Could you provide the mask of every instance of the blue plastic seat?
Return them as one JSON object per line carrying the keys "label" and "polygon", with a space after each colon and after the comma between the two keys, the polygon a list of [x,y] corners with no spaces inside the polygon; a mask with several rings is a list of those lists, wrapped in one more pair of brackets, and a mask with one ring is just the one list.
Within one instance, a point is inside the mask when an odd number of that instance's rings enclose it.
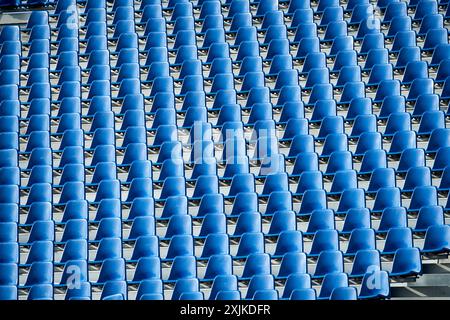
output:
{"label": "blue plastic seat", "polygon": [[427,31],[425,35],[424,46],[423,44],[423,49],[428,51],[432,50],[438,46],[442,44],[447,44],[448,42],[447,38],[445,37],[446,31],[446,29],[441,27],[437,27],[439,28],[432,28]]}
{"label": "blue plastic seat", "polygon": [[290,149],[289,152],[288,156],[290,157],[294,157],[298,155],[299,154],[306,152],[314,152],[314,137],[311,135],[298,134],[300,135],[295,135],[291,141]]}
{"label": "blue plastic seat", "polygon": [[[20,169],[19,171],[17,167],[5,167],[0,169],[0,183],[6,185],[19,185],[20,183]],[[33,176],[30,175],[31,180],[31,184],[35,182],[40,182],[38,176],[37,172],[38,168],[37,168],[33,171],[32,169]],[[47,171],[48,167],[43,167],[45,168],[40,167],[41,171],[43,169],[45,173],[42,176],[42,182],[48,182],[46,178],[48,178]]]}
{"label": "blue plastic seat", "polygon": [[264,290],[257,290],[254,295],[253,298],[253,300],[278,300],[278,291],[274,290],[276,289],[270,290],[271,289],[266,289]]}
{"label": "blue plastic seat", "polygon": [[265,275],[271,273],[270,258],[269,254],[261,253],[255,253],[251,254],[247,257],[242,275],[242,278],[250,278],[256,275]]}
{"label": "blue plastic seat", "polygon": [[297,155],[294,164],[292,175],[300,175],[304,172],[309,171],[317,171],[319,167],[318,160],[318,156],[316,153],[312,152],[305,152]]}
{"label": "blue plastic seat", "polygon": [[247,299],[253,298],[256,292],[260,290],[273,290],[274,288],[274,279],[272,275],[256,275],[251,278],[246,296],[246,300]]}
{"label": "blue plastic seat", "polygon": [[31,264],[35,262],[51,262],[53,259],[53,243],[50,241],[35,241],[32,245],[30,249],[26,263]]}
{"label": "blue plastic seat", "polygon": [[351,233],[347,250],[345,254],[356,254],[360,250],[370,250],[375,249],[375,233],[373,229],[365,228],[357,228],[359,229],[354,229]]}
{"label": "blue plastic seat", "polygon": [[299,180],[296,191],[297,194],[303,194],[309,190],[318,190],[322,189],[323,185],[322,178],[323,180],[322,173],[319,171],[305,171],[300,174]]}
{"label": "blue plastic seat", "polygon": [[267,195],[274,191],[287,191],[288,189],[288,178],[287,174],[283,173],[279,173],[277,174],[272,174],[267,176],[264,185],[262,193],[263,194]]}
{"label": "blue plastic seat", "polygon": [[232,290],[228,291],[224,290],[218,292],[215,298],[215,300],[231,300],[229,301],[235,300],[239,300],[241,299],[241,295],[240,291],[236,290]]}
{"label": "blue plastic seat", "polygon": [[140,300],[146,300],[142,297],[153,294],[158,294],[162,296],[163,291],[162,288],[162,281],[159,279],[147,279],[149,280],[144,280],[139,283],[139,285],[136,298]]}
{"label": "blue plastic seat", "polygon": [[373,207],[373,211],[381,211],[388,207],[400,207],[401,200],[400,199],[400,189],[398,188],[392,187],[388,187],[386,188],[381,188],[377,191]]}
{"label": "blue plastic seat", "polygon": [[18,222],[18,204],[14,203],[2,203],[1,202],[0,207],[3,213],[1,218],[0,216],[0,222]]}
{"label": "blue plastic seat", "polygon": [[32,285],[28,294],[28,300],[53,300],[53,286],[50,284],[35,284],[37,285]]}
{"label": "blue plastic seat", "polygon": [[111,281],[121,281],[125,280],[125,263],[124,259],[117,258],[115,259],[105,259],[102,264],[100,269],[100,273],[97,282],[100,283],[105,283]]}
{"label": "blue plastic seat", "polygon": [[293,14],[296,10],[309,9],[310,9],[310,3],[309,1],[301,2],[297,1],[293,1],[289,3],[288,14]]}
{"label": "blue plastic seat", "polygon": [[[100,299],[103,300],[126,300],[127,298],[126,282],[124,280],[116,279],[118,280],[110,279],[112,280],[107,280],[104,284]],[[117,262],[119,261],[118,259]]]}
{"label": "blue plastic seat", "polygon": [[421,207],[431,205],[437,205],[437,191],[435,187],[431,186],[419,186],[414,189],[411,198],[411,200],[409,208],[410,211],[415,211],[420,209]]}
{"label": "blue plastic seat", "polygon": [[326,194],[324,190],[320,189],[318,190],[306,190],[304,194],[303,193],[301,208],[300,206],[299,214],[309,214],[318,209],[326,209],[327,207]]}
{"label": "blue plastic seat", "polygon": [[293,273],[288,276],[286,282],[282,297],[282,299],[286,299],[290,297],[292,293],[296,291],[297,290],[310,289],[311,287],[311,277],[309,274],[305,273]]}
{"label": "blue plastic seat", "polygon": [[[389,115],[387,119],[384,135],[389,136],[393,135],[398,132],[401,131],[407,131],[411,130],[411,116],[409,113],[401,111],[397,113],[394,109],[393,111],[395,111]],[[390,101],[395,102],[393,101],[397,99],[392,99],[386,100],[389,98],[385,98],[384,102],[385,101]],[[387,108],[387,104],[382,104],[385,105]],[[400,101],[404,101],[403,99]]]}
{"label": "blue plastic seat", "polygon": [[393,261],[392,272],[391,270],[390,276],[396,277],[401,276],[414,276],[422,274],[422,267],[420,254],[420,250],[417,248],[401,248],[396,250]]}
{"label": "blue plastic seat", "polygon": [[406,209],[402,207],[386,207],[382,212],[380,223],[378,228],[378,232],[388,232],[392,228],[402,228],[407,227],[407,222]]}
{"label": "blue plastic seat", "polygon": [[55,231],[54,233],[55,223],[52,221],[41,221],[43,220],[34,222],[31,228],[30,235],[28,239],[28,243],[32,243],[35,241],[54,241],[55,239]]}
{"label": "blue plastic seat", "polygon": [[141,236],[136,240],[135,245],[131,259],[132,260],[137,260],[142,257],[154,256],[158,256],[159,254],[159,249],[157,245],[159,239],[155,236]]}
{"label": "blue plastic seat", "polygon": [[283,256],[281,263],[279,272],[277,277],[286,277],[289,279],[290,276],[294,274],[306,274],[306,255],[301,252],[286,252]]}
{"label": "blue plastic seat", "polygon": [[[17,286],[20,264],[50,263],[41,276],[32,267],[29,298],[53,299],[53,261],[64,271],[57,286],[68,287],[68,270],[75,265],[82,269],[82,288],[67,291],[65,299],[91,299],[93,287],[101,287],[101,300],[127,299],[126,279],[138,288],[137,299],[168,299],[161,277],[175,285],[172,299],[278,299],[279,290],[282,299],[389,299],[389,276],[398,281],[421,274],[421,258],[448,253],[450,239],[444,216],[450,207],[446,198],[450,185],[450,131],[446,128],[447,104],[450,97],[448,34],[443,22],[450,17],[446,0],[379,0],[372,4],[367,0],[350,0],[343,4],[336,0],[278,2],[271,0],[196,1],[172,0],[163,5],[155,0],[142,0],[136,8],[132,0],[88,1],[80,6],[73,0],[61,0],[44,10],[33,11],[22,29],[14,25],[4,27],[0,33],[0,207],[1,296],[10,299],[24,298]],[[359,295],[343,273],[343,257],[354,264],[345,270],[361,287]],[[100,265],[100,277],[88,280],[88,262]],[[199,289],[200,280],[214,282],[210,297]],[[250,281],[249,288],[241,297],[235,272],[245,282]],[[381,271],[380,255],[393,266],[391,272]],[[80,22],[73,28],[73,6],[79,6]],[[278,285],[286,281],[284,289],[274,290],[275,273]],[[136,270],[132,272],[122,258],[130,259]],[[54,245],[61,247],[62,255],[53,256]],[[197,276],[197,261],[207,269]],[[27,248],[19,259],[18,242]],[[271,258],[282,262],[273,271]],[[25,6],[45,3],[31,0]],[[372,287],[373,276],[381,286]],[[19,220],[19,211],[27,214]]]}
{"label": "blue plastic seat", "polygon": [[228,243],[229,239],[227,234],[216,233],[212,233],[207,236],[205,242],[204,248],[202,254],[202,258],[207,258],[211,256],[211,255],[220,254],[228,254],[229,252],[229,247]]}
{"label": "blue plastic seat", "polygon": [[326,277],[327,274],[343,272],[343,257],[341,251],[322,251],[319,255],[317,262],[316,269],[313,277]]}
{"label": "blue plastic seat", "polygon": [[447,252],[449,247],[449,232],[450,230],[448,225],[434,225],[427,228],[424,245],[421,251],[426,253],[430,252],[432,253]]}
{"label": "blue plastic seat", "polygon": [[19,190],[18,186],[12,185],[1,185],[0,188],[1,191],[0,196],[0,203],[14,203],[18,204],[19,202]]}
{"label": "blue plastic seat", "polygon": [[0,263],[18,263],[19,261],[19,248],[17,243],[15,242],[2,242],[0,245],[0,252],[2,252],[2,258],[0,259]]}
{"label": "blue plastic seat", "polygon": [[53,264],[50,262],[35,262],[31,265],[30,269],[25,285],[27,286],[31,286],[39,284],[51,284],[53,281]]}
{"label": "blue plastic seat", "polygon": [[417,98],[415,103],[413,112],[413,116],[421,116],[427,111],[435,111],[439,110],[439,96],[435,94],[422,94],[417,97]]}
{"label": "blue plastic seat", "polygon": [[231,213],[231,215],[238,215],[243,212],[253,211],[258,211],[258,198],[256,193],[252,192],[240,192],[236,194],[236,195]]}
{"label": "blue plastic seat", "polygon": [[260,30],[267,30],[269,26],[276,25],[280,25],[284,24],[284,20],[283,18],[284,16],[282,12],[278,10],[271,10],[267,11],[266,11],[263,16]]}
{"label": "blue plastic seat", "polygon": [[311,248],[309,255],[313,256],[317,256],[323,251],[331,250],[335,251],[339,251],[338,234],[336,230],[332,229],[333,230],[318,230],[314,235]]}
{"label": "blue plastic seat", "polygon": [[205,215],[200,232],[199,236],[206,236],[213,233],[225,233],[226,229],[226,218],[224,214],[218,214],[210,213]]}
{"label": "blue plastic seat", "polygon": [[297,229],[296,228],[295,221],[295,213],[292,211],[278,211],[274,213],[268,233],[269,234],[278,234],[284,231],[293,230]]}
{"label": "blue plastic seat", "polygon": [[449,146],[449,142],[448,137],[450,137],[450,130],[443,128],[437,128],[432,131],[429,139],[428,144],[426,151],[429,152],[435,152],[440,148]]}
{"label": "blue plastic seat", "polygon": [[[378,299],[389,298],[390,294],[389,276],[387,272],[378,270],[373,270],[365,274],[363,278],[362,283],[361,289],[359,295],[359,299]],[[369,284],[369,281],[374,281],[371,279],[376,279],[380,285],[375,287]]]}
{"label": "blue plastic seat", "polygon": [[403,189],[403,191],[411,191],[420,186],[430,186],[431,184],[431,170],[427,167],[413,167],[415,168],[410,168],[407,173],[405,179],[405,183]]}
{"label": "blue plastic seat", "polygon": [[390,22],[389,29],[387,36],[390,37],[394,37],[400,32],[407,32],[411,30],[412,28],[412,18],[407,15],[403,15],[401,16],[393,16]]}
{"label": "blue plastic seat", "polygon": [[18,278],[18,265],[15,263],[4,263],[0,264],[0,270],[2,271],[0,277],[0,283],[2,287],[5,286],[17,286]]}
{"label": "blue plastic seat", "polygon": [[414,18],[418,20],[423,18],[425,15],[434,13],[433,14],[438,12],[438,3],[435,1],[419,1],[417,4],[415,13]]}
{"label": "blue plastic seat", "polygon": [[338,272],[334,272],[336,273],[330,273],[325,275],[323,280],[322,285],[318,299],[329,299],[332,294],[333,291],[337,288],[348,287],[348,277],[346,273]]}
{"label": "blue plastic seat", "polygon": [[20,30],[18,26],[14,26],[13,25],[9,26],[5,26],[0,34],[0,43],[2,43],[2,44],[7,41],[21,40],[20,39]]}
{"label": "blue plastic seat", "polygon": [[[421,65],[416,63],[420,61],[420,48],[415,46],[413,47],[404,47],[400,49],[397,61],[395,65],[396,68],[405,68],[404,81],[408,84],[417,79],[422,79],[419,71]],[[411,82],[411,77],[416,77],[412,80]],[[405,72],[408,71],[408,74]],[[410,65],[408,64],[413,63]]]}
{"label": "blue plastic seat", "polygon": [[[225,292],[232,292],[237,290],[237,280],[236,276],[232,275],[217,275],[219,276],[215,277],[213,282],[209,299],[212,300],[217,299],[220,293]],[[239,294],[239,298],[240,300],[240,296]]]}
{"label": "blue plastic seat", "polygon": [[259,213],[255,212],[244,212],[240,214],[236,223],[236,227],[234,233],[235,236],[239,236],[245,234],[243,233],[252,232],[261,232],[262,225],[261,221],[261,217]]}
{"label": "blue plastic seat", "polygon": [[161,18],[162,16],[162,10],[161,6],[154,4],[146,4],[145,6],[143,2],[142,6],[143,5],[142,9],[143,9],[141,21],[141,23],[149,23],[147,22],[151,19],[157,18]]}
{"label": "blue plastic seat", "polygon": [[[195,256],[176,256],[173,262],[168,280],[174,280],[196,278]],[[197,279],[191,279],[198,281]]]}
{"label": "blue plastic seat", "polygon": [[[348,82],[344,87],[341,98],[341,103],[349,102],[350,103],[347,115],[345,120],[353,120],[356,116],[366,114],[372,114],[372,107],[371,102],[372,102],[369,98],[365,98],[364,85],[362,82]],[[348,97],[347,99],[346,93],[348,93]],[[360,97],[354,97],[359,96]]]}
{"label": "blue plastic seat", "polygon": [[134,219],[133,222],[128,239],[130,240],[134,240],[142,236],[154,235],[155,231],[155,221],[154,217],[148,216],[139,216]]}
{"label": "blue plastic seat", "polygon": [[422,114],[422,115],[418,131],[419,136],[420,135],[427,135],[431,134],[432,131],[439,128],[444,128],[445,126],[445,115],[443,111],[427,111]]}
{"label": "blue plastic seat", "polygon": [[175,215],[170,218],[167,228],[165,236],[166,238],[170,238],[175,235],[190,234],[192,234],[191,219],[191,217],[187,215]]}
{"label": "blue plastic seat", "polygon": [[91,286],[89,282],[82,282],[79,287],[80,288],[67,289],[65,299],[68,300],[90,300],[91,298]]}
{"label": "blue plastic seat", "polygon": [[317,295],[315,289],[311,288],[300,288],[302,289],[297,289],[293,290],[289,298],[291,300],[315,300],[317,299]]}
{"label": "blue plastic seat", "polygon": [[[132,220],[136,217],[143,216],[153,216],[154,214],[154,201],[151,197],[148,197],[144,198],[136,198],[132,201],[128,217],[128,219]],[[115,201],[115,199],[106,199],[103,201]],[[117,211],[119,214],[119,208],[118,206]],[[99,206],[100,208],[101,204],[101,202]],[[117,201],[114,203],[117,204]]]}
{"label": "blue plastic seat", "polygon": [[314,210],[311,214],[306,232],[307,233],[314,234],[316,231],[321,230],[332,230],[335,228],[334,213],[332,210],[328,209],[323,209],[321,210]]}
{"label": "blue plastic seat", "polygon": [[334,63],[332,71],[337,72],[335,71],[340,71],[343,67],[348,66],[353,66],[357,65],[356,60],[357,59],[357,55],[356,51],[352,50],[342,50],[337,53]]}
{"label": "blue plastic seat", "polygon": [[[121,238],[104,238],[100,240],[95,259],[95,261],[102,261],[106,259],[121,258],[122,254]],[[73,241],[75,240],[70,240]]]}
{"label": "blue plastic seat", "polygon": [[449,171],[450,170],[447,166],[442,173],[441,182],[439,186],[439,189],[442,190],[447,190],[449,187],[448,179]]}
{"label": "blue plastic seat", "polygon": [[315,102],[313,112],[311,116],[311,121],[321,121],[326,117],[330,116],[330,117],[338,115],[336,113],[336,103],[334,100],[330,99],[322,99],[324,100],[319,100]]}
{"label": "blue plastic seat", "polygon": [[439,171],[445,169],[445,168],[448,164],[447,161],[448,157],[448,153],[450,149],[450,148],[446,147],[445,147],[438,149],[434,162],[432,170],[437,170]]}
{"label": "blue plastic seat", "polygon": [[336,211],[339,214],[345,213],[349,210],[352,209],[363,208],[367,205],[365,205],[365,201],[364,190],[362,189],[352,188],[348,188],[343,191],[340,197],[339,201],[339,205]]}
{"label": "blue plastic seat", "polygon": [[[365,28],[369,28],[370,32],[370,33],[365,34],[362,38],[362,42],[360,52],[360,54],[366,54],[372,49],[383,48],[384,46],[384,35],[383,33],[379,33],[375,25],[375,28],[370,28],[372,23],[377,24],[376,20],[374,21],[370,19],[372,18],[369,18],[362,21],[361,26],[363,26],[363,30]],[[382,66],[380,71],[385,71]],[[368,23],[366,26],[364,22]],[[361,30],[358,30],[358,34],[359,32]]]}
{"label": "blue plastic seat", "polygon": [[[262,72],[262,61],[261,57],[257,56],[245,56],[242,60],[239,71],[239,76],[245,76],[249,72]],[[268,88],[264,88],[254,87],[256,88],[251,88],[248,97],[251,101],[247,102],[247,105],[252,105],[252,102],[255,94],[252,94],[252,90],[257,91],[264,92],[264,90],[268,90]],[[258,102],[268,102],[268,100],[261,99],[265,96],[261,96]],[[222,58],[217,58],[213,60],[215,61],[217,59],[224,59]],[[228,68],[224,71],[231,71]],[[275,63],[273,67],[278,67]],[[270,75],[274,73],[269,71]],[[285,57],[284,55],[279,57]],[[211,73],[213,70],[211,68]]]}
{"label": "blue plastic seat", "polygon": [[[228,58],[229,56],[229,52],[230,48],[228,43],[215,43],[210,46],[210,47],[208,51],[207,62],[211,62],[216,58]],[[250,44],[246,45],[250,47],[250,51],[255,49],[254,42],[250,42]],[[249,49],[242,49],[243,51],[242,51],[241,55],[245,56],[246,54],[247,53],[243,52]],[[195,49],[195,55],[197,51]],[[239,49],[241,49],[241,47],[240,45]],[[245,42],[243,43],[247,43],[249,42]],[[239,57],[239,52],[238,55]]]}
{"label": "blue plastic seat", "polygon": [[357,184],[356,171],[352,170],[344,170],[342,171],[337,171],[334,176],[330,191],[332,193],[338,193],[342,192],[347,189],[350,189],[357,188]]}
{"label": "blue plastic seat", "polygon": [[389,254],[394,254],[397,249],[404,248],[412,248],[412,234],[411,229],[403,227],[405,228],[393,228],[389,229],[386,239],[385,245],[382,253]]}
{"label": "blue plastic seat", "polygon": [[415,131],[399,131],[395,133],[391,142],[391,146],[389,150],[389,153],[394,154],[400,154],[406,149],[412,148],[416,148],[417,146],[416,137],[417,135]]}
{"label": "blue plastic seat", "polygon": [[99,223],[95,239],[100,240],[104,238],[121,238],[121,232],[120,228],[121,226],[120,219],[118,218],[103,218]]}
{"label": "blue plastic seat", "polygon": [[338,287],[333,290],[331,296],[330,295],[330,300],[357,300],[357,289],[354,287]]}
{"label": "blue plastic seat", "polygon": [[[371,173],[375,170],[379,168],[387,168],[387,162],[386,151],[376,148],[364,151],[360,169],[359,173],[365,173],[363,174]],[[373,138],[371,134],[366,135],[362,134],[360,138],[364,136],[364,137]],[[375,137],[381,138],[379,134],[376,134]],[[363,152],[357,152],[358,156]]]}
{"label": "blue plastic seat", "polygon": [[353,266],[351,271],[350,276],[355,277],[359,277],[359,278],[363,277],[368,272],[375,270],[379,270],[381,264],[380,255],[379,251],[375,250],[359,250],[356,254],[354,260]]}
{"label": "blue plastic seat", "polygon": [[[84,200],[78,199],[80,200],[69,200],[65,205],[63,214],[62,218],[62,222],[66,222],[72,219],[87,219],[88,213],[87,202]],[[30,207],[36,206],[39,208],[45,207],[40,203],[33,203]],[[100,205],[97,216],[102,217],[102,211],[106,211],[101,209]],[[111,212],[111,216],[114,216],[114,213],[115,212]],[[115,216],[120,216],[117,213]]]}
{"label": "blue plastic seat", "polygon": [[238,250],[236,254],[237,257],[241,257],[246,256],[253,253],[262,253],[264,250],[264,243],[263,234],[261,233],[244,233],[241,237],[239,244]]}
{"label": "blue plastic seat", "polygon": [[360,228],[370,228],[371,222],[369,212],[367,208],[349,208],[346,213],[343,228],[342,226],[342,231],[343,233],[350,232],[355,229]]}
{"label": "blue plastic seat", "polygon": [[442,28],[443,26],[443,17],[441,14],[435,13],[429,13],[431,14],[426,14],[422,19],[418,33],[420,35],[426,34],[429,30],[433,29]]}
{"label": "blue plastic seat", "polygon": [[239,28],[244,27],[248,27],[252,26],[252,16],[250,12],[239,12],[234,14],[232,19],[231,20],[230,29],[228,29],[232,32],[236,32]]}
{"label": "blue plastic seat", "polygon": [[337,172],[337,171],[346,170],[351,170],[353,166],[352,161],[352,156],[350,152],[346,151],[333,151],[330,156],[325,174],[333,174]]}
{"label": "blue plastic seat", "polygon": [[425,151],[422,149],[406,149],[401,154],[397,170],[397,172],[405,172],[409,169],[415,167],[421,167],[425,166]]}
{"label": "blue plastic seat", "polygon": [[222,29],[224,28],[224,24],[223,20],[224,20],[223,16],[220,14],[215,14],[212,12],[211,14],[207,14],[204,19],[201,31],[201,33],[206,33],[209,29],[213,29],[218,28]]}
{"label": "blue plastic seat", "polygon": [[159,258],[155,257],[143,257],[138,260],[134,276],[133,281],[140,281],[160,278],[161,274],[160,262]]}
{"label": "blue plastic seat", "polygon": [[64,247],[64,250],[61,258],[61,262],[64,263],[73,260],[86,260],[87,258],[88,250],[87,245],[87,241],[82,239],[74,239],[67,241]]}

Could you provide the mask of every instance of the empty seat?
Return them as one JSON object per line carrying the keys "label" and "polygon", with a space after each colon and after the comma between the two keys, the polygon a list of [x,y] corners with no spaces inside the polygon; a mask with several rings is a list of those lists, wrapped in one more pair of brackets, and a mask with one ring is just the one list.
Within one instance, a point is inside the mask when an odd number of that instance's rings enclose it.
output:
{"label": "empty seat", "polygon": [[[363,279],[361,289],[359,295],[359,299],[365,299],[388,298],[390,295],[390,290],[389,277],[386,271],[373,270],[365,274]],[[368,282],[375,277],[378,279],[380,286],[375,286],[371,285]]]}
{"label": "empty seat", "polygon": [[[23,22],[7,21],[0,33],[0,299],[123,300],[134,297],[138,300],[242,300],[345,300],[390,298],[390,280],[399,286],[433,269],[433,261],[449,253],[450,233],[445,219],[450,209],[450,130],[447,125],[450,90],[450,60],[447,21],[450,17],[449,0],[347,0],[290,1],[258,0],[194,1],[180,0],[158,1],[106,0],[10,1],[1,4],[5,18],[18,9],[31,11]],[[80,286],[72,289],[69,276],[74,267],[80,270]],[[74,11],[80,19],[74,23]]]}

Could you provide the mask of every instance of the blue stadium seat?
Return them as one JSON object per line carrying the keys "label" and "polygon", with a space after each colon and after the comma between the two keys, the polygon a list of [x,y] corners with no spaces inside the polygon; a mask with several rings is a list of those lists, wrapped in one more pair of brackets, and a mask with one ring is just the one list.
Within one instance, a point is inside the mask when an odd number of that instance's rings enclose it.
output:
{"label": "blue stadium seat", "polygon": [[[136,288],[136,300],[262,299],[325,300],[390,299],[390,281],[401,284],[422,274],[422,261],[448,254],[450,238],[444,216],[449,212],[450,134],[447,125],[450,84],[447,20],[450,16],[447,0],[376,1],[360,0],[281,1],[267,0],[200,1],[172,0],[164,4],[154,0],[142,0],[137,6],[130,0],[78,2],[74,0],[44,1],[21,1],[19,10],[30,10],[28,20],[3,26],[0,32],[0,235],[0,299],[124,300]],[[69,271],[74,265],[82,269],[80,289],[68,289]],[[211,294],[203,290],[205,282],[212,283]],[[80,21],[73,22],[73,10],[79,13]]]}
{"label": "blue stadium seat", "polygon": [[381,265],[380,254],[378,250],[372,250],[359,250],[356,254],[354,260],[353,266],[350,275],[352,277],[360,277],[358,278],[364,277],[367,271],[372,269],[379,270]]}
{"label": "blue stadium seat", "polygon": [[393,261],[392,272],[391,270],[390,276],[398,277],[399,276],[413,276],[418,275],[422,273],[422,268],[420,254],[420,250],[417,248],[401,248],[396,250]]}
{"label": "blue stadium seat", "polygon": [[320,253],[318,258],[315,272],[313,277],[325,277],[329,274],[343,272],[343,254],[339,251],[331,251],[325,250]]}

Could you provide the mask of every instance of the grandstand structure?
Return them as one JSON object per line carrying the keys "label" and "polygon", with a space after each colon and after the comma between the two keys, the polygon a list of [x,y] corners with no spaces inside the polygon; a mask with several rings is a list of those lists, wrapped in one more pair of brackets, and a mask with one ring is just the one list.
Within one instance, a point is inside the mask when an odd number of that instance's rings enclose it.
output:
{"label": "grandstand structure", "polygon": [[430,299],[450,297],[450,215],[450,108],[450,48],[447,24],[450,19],[449,0],[228,0],[7,0],[0,3],[0,300],[128,300],[280,300]]}

